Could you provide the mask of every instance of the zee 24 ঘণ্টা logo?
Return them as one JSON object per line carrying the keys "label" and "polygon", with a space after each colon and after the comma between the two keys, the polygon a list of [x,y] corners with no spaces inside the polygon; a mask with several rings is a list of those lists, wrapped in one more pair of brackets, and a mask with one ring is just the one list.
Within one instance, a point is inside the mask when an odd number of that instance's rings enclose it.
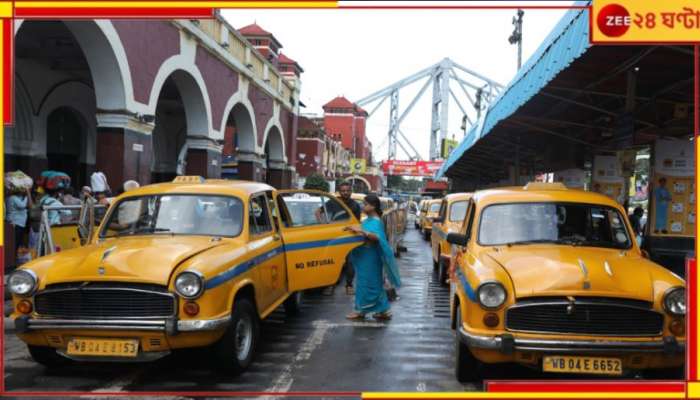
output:
{"label": "zee 24 \u0998\u09a3\u09cd\u099f\u09be logo", "polygon": [[597,24],[601,32],[605,35],[611,37],[620,37],[628,31],[631,24],[631,17],[627,9],[621,5],[617,4],[608,4],[601,9],[597,17]]}
{"label": "zee 24 \u0998\u09a3\u09cd\u099f\u09be logo", "polygon": [[625,41],[635,40],[648,41],[693,41],[700,40],[700,8],[695,7],[700,4],[697,0],[666,0],[657,2],[643,3],[628,2],[630,9],[618,3],[605,4],[598,12],[595,18],[596,25],[600,33],[609,39],[620,38],[625,34]]}

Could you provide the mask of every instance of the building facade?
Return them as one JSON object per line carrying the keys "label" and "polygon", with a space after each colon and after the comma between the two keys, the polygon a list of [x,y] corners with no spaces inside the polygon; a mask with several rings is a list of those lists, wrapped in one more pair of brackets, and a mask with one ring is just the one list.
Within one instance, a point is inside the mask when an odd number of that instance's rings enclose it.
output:
{"label": "building facade", "polygon": [[219,16],[206,20],[143,20],[15,21],[15,126],[5,131],[5,170],[20,169],[35,177],[45,168],[68,172],[77,188],[89,182],[89,174],[96,170],[104,171],[112,188],[118,190],[126,179],[134,179],[143,184],[169,180],[180,173],[219,178],[223,164],[236,165],[236,178],[265,181],[279,188],[291,187],[295,176],[297,131],[301,68],[298,63],[280,53],[281,44],[270,34],[255,24],[236,30]]}

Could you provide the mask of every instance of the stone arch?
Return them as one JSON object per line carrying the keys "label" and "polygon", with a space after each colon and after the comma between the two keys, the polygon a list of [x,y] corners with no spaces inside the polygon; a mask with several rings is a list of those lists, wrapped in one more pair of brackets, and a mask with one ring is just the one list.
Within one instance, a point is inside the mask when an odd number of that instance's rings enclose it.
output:
{"label": "stone arch", "polygon": [[224,110],[220,131],[226,136],[226,129],[232,125],[235,126],[235,133],[237,141],[237,146],[240,152],[253,153],[256,151],[256,133],[257,131],[254,110],[249,100],[238,92],[228,100]]}
{"label": "stone arch", "polygon": [[282,131],[276,123],[270,127],[266,132],[263,148],[264,148],[265,156],[268,161],[281,162],[286,162],[284,138]]}
{"label": "stone arch", "polygon": [[167,80],[172,78],[183,96],[182,100],[186,110],[187,134],[193,136],[205,136],[209,138],[216,139],[212,126],[211,109],[208,92],[201,73],[194,63],[182,54],[167,59],[160,68],[156,76],[151,92],[147,109],[149,114],[156,115],[156,110],[162,89]]}
{"label": "stone arch", "polygon": [[188,143],[189,139],[196,140],[201,136],[208,137],[210,132],[209,126],[210,122],[207,112],[208,101],[205,93],[198,84],[196,78],[187,71],[178,69],[174,71],[161,82],[155,101],[153,114],[155,118],[155,126],[152,134],[154,155],[152,166],[152,181],[157,182],[170,180],[182,170],[187,155]]}
{"label": "stone arch", "polygon": [[[58,109],[62,108],[69,109],[79,118],[84,129],[84,139],[81,143],[80,155],[78,161],[85,164],[94,165],[96,156],[95,149],[97,132],[96,111],[96,100],[91,88],[81,82],[67,82],[56,87],[49,93],[42,103],[41,107],[38,111],[38,120],[37,129],[43,132],[48,132],[48,119],[51,114]],[[48,139],[45,135],[39,142],[45,147]]]}
{"label": "stone arch", "polygon": [[[133,88],[130,70],[124,49],[118,34],[109,20],[65,20],[60,22],[65,25],[77,41],[90,68],[98,108],[102,110],[123,110],[129,108],[134,103],[133,96]],[[15,38],[22,34],[22,30],[30,24],[42,21],[34,21],[16,20],[15,25]]]}

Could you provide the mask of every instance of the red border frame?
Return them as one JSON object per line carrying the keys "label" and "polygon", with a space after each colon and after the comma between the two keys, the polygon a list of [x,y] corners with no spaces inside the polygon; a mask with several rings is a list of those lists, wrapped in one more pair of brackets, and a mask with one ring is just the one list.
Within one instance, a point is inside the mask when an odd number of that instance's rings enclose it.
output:
{"label": "red border frame", "polygon": [[[75,18],[80,19],[106,18],[113,19],[140,18],[158,19],[171,18],[210,18],[215,9],[194,7],[178,8],[69,8],[15,8],[13,18],[5,18],[3,26],[3,60],[5,68],[3,72],[3,122],[10,125],[13,121],[13,83],[14,59],[13,54],[14,18],[37,19]],[[697,380],[697,348],[698,332],[692,328],[697,326],[697,313],[688,313],[687,381],[640,382],[620,381],[494,381],[485,383],[486,392],[512,393],[518,399],[517,392],[573,392],[614,393],[639,392],[684,393],[687,397],[687,382]],[[10,395],[14,397],[52,397],[81,396],[104,397],[191,396],[222,397],[226,396],[241,397],[273,395],[279,397],[360,397],[362,392],[289,392],[285,393],[209,391],[194,392],[150,391],[116,392],[86,392],[64,391],[35,392],[5,391],[4,377],[0,382],[0,395]],[[501,6],[437,5],[373,6],[350,5],[334,8],[343,10],[362,9],[390,10],[401,9],[419,10],[424,9],[492,9],[589,9],[589,41],[594,45],[646,45],[669,44],[693,44],[695,57],[694,68],[695,81],[694,90],[694,115],[695,137],[700,135],[699,95],[700,91],[700,46],[694,42],[627,42],[613,43],[592,41],[592,6],[518,6],[513,4]],[[695,260],[689,260],[687,267],[687,278],[689,309],[696,310],[698,303],[697,272]],[[4,371],[4,321],[0,321],[0,327],[3,333],[0,337],[0,370]],[[0,247],[0,261],[4,260],[4,248]],[[245,9],[268,9],[268,7],[249,7]],[[314,9],[334,9],[325,7],[304,7]],[[4,291],[4,285],[0,283],[0,297]],[[698,167],[696,158],[696,178]],[[283,8],[299,8],[292,6]],[[698,247],[696,239],[696,255]]]}

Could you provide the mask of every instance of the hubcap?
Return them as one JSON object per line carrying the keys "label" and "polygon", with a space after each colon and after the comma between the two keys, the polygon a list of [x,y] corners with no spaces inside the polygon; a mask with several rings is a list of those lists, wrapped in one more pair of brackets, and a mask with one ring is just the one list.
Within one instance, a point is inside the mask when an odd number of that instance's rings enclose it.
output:
{"label": "hubcap", "polygon": [[252,322],[250,316],[247,315],[240,318],[236,325],[235,336],[236,355],[238,360],[242,361],[246,360],[249,354],[252,342],[252,338],[253,334],[252,329]]}

